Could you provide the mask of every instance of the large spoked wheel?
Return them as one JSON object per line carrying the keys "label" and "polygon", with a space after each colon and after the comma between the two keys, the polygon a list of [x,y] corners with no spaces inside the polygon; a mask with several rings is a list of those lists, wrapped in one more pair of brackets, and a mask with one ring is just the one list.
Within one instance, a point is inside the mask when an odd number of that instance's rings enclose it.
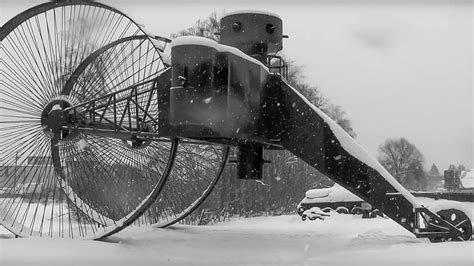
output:
{"label": "large spoked wheel", "polygon": [[[67,107],[127,88],[141,82],[145,86],[152,86],[153,79],[166,68],[161,55],[165,42],[150,39],[131,19],[114,9],[98,3],[74,1],[75,2],[46,3],[27,10],[6,23],[0,30],[1,49],[0,54],[0,141],[2,145],[0,157],[0,224],[18,236],[37,236],[91,238],[102,238],[120,230],[137,219],[153,202],[170,172],[177,147],[177,140],[164,139],[159,142],[126,143],[121,140],[70,131],[59,139],[53,136],[55,124],[45,118],[45,114],[53,115],[58,106]],[[79,77],[73,74],[78,68],[82,68]],[[119,110],[127,107],[123,104],[116,106]],[[83,63],[88,58],[94,62]],[[129,149],[129,145],[140,148]],[[107,49],[102,47],[113,47],[117,49]]]}
{"label": "large spoked wheel", "polygon": [[[159,198],[137,224],[151,224],[157,227],[165,227],[182,220],[203,203],[213,189],[221,175],[228,156],[229,147],[222,145],[212,144],[190,140],[180,139],[175,162],[170,175],[163,187],[157,186],[154,193],[159,194]],[[86,100],[91,97],[82,97],[83,92],[95,88],[91,91],[99,91],[103,85],[88,78],[92,75],[87,72],[95,71],[95,67],[98,63],[110,65],[105,71],[108,76],[119,77],[115,79],[121,83],[123,79],[122,69],[130,68],[127,60],[121,58],[132,58],[127,51],[133,47],[137,47],[143,40],[144,36],[133,36],[128,38],[120,39],[101,48],[94,52],[79,65],[65,85],[63,92],[75,99],[82,99]],[[156,149],[156,143],[162,143],[167,141],[162,140],[149,140],[144,142],[124,141],[118,141],[118,149],[129,152],[139,152]],[[72,198],[76,201],[76,194],[66,193]],[[100,206],[102,200],[89,204]],[[158,110],[157,106],[151,106],[147,110]],[[124,104],[117,107],[122,110],[128,106]],[[74,140],[72,147],[76,148],[77,140]],[[124,205],[118,201],[113,201],[120,206]],[[154,113],[151,117],[157,117],[159,113]],[[120,195],[123,189],[116,189]],[[111,92],[108,87],[101,89]],[[146,124],[154,121],[142,121]],[[150,159],[157,156],[150,154]],[[90,195],[97,195],[96,191]],[[113,91],[117,86],[112,86]],[[143,94],[145,99],[148,94]],[[106,206],[112,206],[111,202]],[[120,98],[120,92],[117,97]]]}
{"label": "large spoked wheel", "polygon": [[205,199],[209,196],[216,184],[222,174],[229,152],[229,147],[223,145],[203,143],[186,139],[180,139],[175,162],[172,170],[157,200],[149,210],[147,216],[154,227],[165,227],[173,224],[182,221],[196,209],[204,203]]}
{"label": "large spoked wheel", "polygon": [[[137,224],[151,224],[156,227],[165,227],[182,220],[199,207],[210,194],[221,175],[227,159],[229,150],[228,146],[207,143],[186,139],[180,139],[174,166],[163,188],[155,187],[155,193],[159,193],[159,198]],[[137,47],[142,43],[146,36],[132,36],[115,41],[97,50],[84,60],[77,68],[64,86],[63,93],[69,95],[74,99],[81,99],[81,102],[93,97],[83,97],[84,92],[92,91],[94,92],[102,90],[111,93],[124,81],[123,75],[133,81],[140,81],[136,78],[132,79],[127,73],[123,73],[123,69],[131,69],[128,59],[132,58],[130,50],[138,51]],[[143,151],[143,149],[155,149],[156,144],[153,140],[144,142],[122,141],[117,148],[127,151]],[[89,72],[96,73],[96,66],[104,64],[109,66],[99,73],[103,75],[113,77],[118,85],[110,87],[101,83],[96,83],[97,78]],[[77,196],[72,193],[67,193],[75,203]],[[121,104],[118,108],[122,110],[128,106]],[[148,110],[158,110],[156,106],[151,106]],[[91,204],[97,206],[101,204],[101,200]],[[73,149],[78,142],[74,140]],[[152,117],[157,117],[158,113],[154,113]],[[91,192],[92,196],[98,192]],[[119,201],[113,202],[122,205]],[[134,82],[126,85],[132,86]],[[146,123],[153,121],[142,121]],[[104,145],[98,143],[99,147]],[[106,206],[111,206],[111,202]],[[150,155],[151,158],[156,156]],[[99,220],[96,222],[104,222]]]}
{"label": "large spoked wheel", "polygon": [[[468,216],[463,212],[457,209],[446,209],[436,212],[440,217],[453,225],[462,232],[461,236],[457,238],[441,237],[432,237],[428,239],[432,242],[459,241],[469,241],[472,237],[472,225],[470,220]],[[436,225],[437,225],[436,221],[430,221],[430,223],[433,223],[432,228],[433,226],[433,231],[436,231]]]}

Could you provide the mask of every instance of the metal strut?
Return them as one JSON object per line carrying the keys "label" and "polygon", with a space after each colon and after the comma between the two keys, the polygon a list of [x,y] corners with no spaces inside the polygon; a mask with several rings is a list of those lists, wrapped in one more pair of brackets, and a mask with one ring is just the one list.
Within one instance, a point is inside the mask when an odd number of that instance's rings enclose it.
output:
{"label": "metal strut", "polygon": [[[463,231],[417,203],[416,199],[405,189],[374,159],[334,122],[286,83],[280,75],[270,73],[264,66],[228,51],[220,52],[215,47],[191,43],[172,47],[174,68],[165,71],[154,80],[142,82],[130,87],[66,109],[62,129],[129,140],[152,139],[158,140],[164,136],[182,137],[213,143],[225,143],[247,148],[248,153],[240,158],[239,163],[243,178],[258,178],[261,174],[261,165],[265,162],[254,158],[262,158],[260,152],[263,146],[285,148],[342,186],[369,203],[418,237],[436,237],[463,238]],[[186,61],[186,52],[201,56],[197,64]],[[188,74],[186,87],[182,86],[179,77],[183,77],[185,70]],[[225,75],[214,74],[211,78],[202,76],[203,70],[213,73],[225,73]]]}

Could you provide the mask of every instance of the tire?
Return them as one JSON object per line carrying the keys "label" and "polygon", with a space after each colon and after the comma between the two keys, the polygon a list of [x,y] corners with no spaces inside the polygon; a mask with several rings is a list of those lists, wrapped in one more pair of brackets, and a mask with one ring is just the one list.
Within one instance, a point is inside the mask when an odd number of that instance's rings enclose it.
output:
{"label": "tire", "polygon": [[343,206],[336,208],[336,212],[340,214],[349,214],[349,210],[345,207],[341,207]]}
{"label": "tire", "polygon": [[350,212],[351,214],[356,215],[361,215],[363,214],[363,210],[359,207],[353,207]]}
{"label": "tire", "polygon": [[[436,212],[440,217],[446,221],[456,226],[456,228],[460,229],[462,233],[461,237],[456,238],[446,237],[430,237],[429,240],[434,243],[440,242],[451,241],[468,241],[472,239],[472,226],[471,222],[469,218],[463,211],[456,209],[446,209]],[[439,231],[436,226],[433,226],[432,231]],[[437,223],[432,219],[430,219],[429,223]]]}
{"label": "tire", "polygon": [[382,216],[383,218],[383,216],[379,210],[377,209],[375,209],[371,211],[370,214],[370,218],[376,218],[378,216]]}
{"label": "tire", "polygon": [[299,207],[297,210],[297,214],[300,216],[302,216],[303,212],[307,210],[307,209],[303,207]]}
{"label": "tire", "polygon": [[332,211],[335,211],[330,207],[326,207],[322,209],[323,212],[328,213]]}

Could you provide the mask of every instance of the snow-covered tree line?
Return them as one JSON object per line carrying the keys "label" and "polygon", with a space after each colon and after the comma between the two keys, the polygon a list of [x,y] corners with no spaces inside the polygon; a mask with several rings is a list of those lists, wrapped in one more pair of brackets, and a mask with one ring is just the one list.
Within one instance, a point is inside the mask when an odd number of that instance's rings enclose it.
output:
{"label": "snow-covered tree line", "polygon": [[431,191],[443,188],[444,170],[453,171],[455,175],[459,176],[467,168],[460,163],[457,167],[453,164],[449,165],[448,169],[440,169],[433,163],[428,171],[424,165],[425,160],[423,155],[414,144],[410,143],[407,139],[402,137],[397,139],[386,139],[385,142],[380,145],[378,150],[379,152],[378,160],[403,186],[412,191]]}

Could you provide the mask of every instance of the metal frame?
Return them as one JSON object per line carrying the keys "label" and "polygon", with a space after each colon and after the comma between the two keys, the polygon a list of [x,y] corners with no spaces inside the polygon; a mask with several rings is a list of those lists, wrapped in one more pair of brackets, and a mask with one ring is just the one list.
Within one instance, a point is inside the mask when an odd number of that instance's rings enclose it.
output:
{"label": "metal frame", "polygon": [[[110,94],[92,101],[64,109],[68,116],[63,126],[63,130],[75,130],[117,138],[128,139],[158,140],[163,136],[183,137],[215,143],[227,142],[235,146],[244,144],[249,147],[262,147],[262,145],[284,147],[350,191],[369,203],[418,237],[433,237],[449,235],[453,238],[461,237],[463,232],[427,209],[416,204],[413,198],[392,194],[403,191],[378,170],[348,151],[321,113],[317,112],[311,104],[285,82],[280,75],[272,74],[249,60],[242,60],[231,53],[225,52],[211,54],[211,57],[222,58],[222,62],[211,64],[212,72],[225,71],[229,74],[220,80],[214,77],[213,81],[228,84],[225,94],[229,97],[236,89],[230,85],[235,77],[243,85],[246,81],[238,79],[242,76],[241,69],[258,69],[254,72],[256,76],[264,72],[266,76],[256,87],[252,86],[238,88],[245,94],[252,90],[259,95],[258,102],[242,98],[237,112],[254,110],[253,118],[243,122],[238,113],[225,116],[224,127],[208,124],[204,121],[200,125],[193,123],[186,124],[188,120],[180,120],[180,112],[189,112],[189,110],[173,110],[178,112],[174,119],[157,121],[146,113],[154,95],[166,96],[162,107],[159,103],[160,116],[168,117],[175,107],[166,101],[175,96],[169,94],[169,74],[173,84],[179,84],[179,77],[184,75],[178,68],[173,68],[172,73],[165,71],[153,82],[153,86],[140,91],[140,87],[152,84],[152,81],[144,81],[118,93],[127,95],[120,98],[116,97],[117,93]],[[171,87],[172,92],[174,87],[190,93],[188,96],[198,100],[206,96],[196,89],[187,90],[188,86],[201,86],[197,84],[184,84],[184,86]],[[420,229],[419,213],[425,219],[433,221],[442,226],[433,233],[431,227]],[[172,53],[174,62],[181,67],[186,58],[180,58],[180,52]],[[140,106],[135,98],[145,95],[149,100]],[[213,89],[214,84],[209,84],[206,77],[196,81],[204,83],[208,88]],[[124,102],[127,107],[120,114],[115,106]],[[140,109],[143,113],[142,117],[132,117],[132,109],[138,114]],[[236,124],[247,129],[240,131],[232,131]],[[190,46],[182,49],[199,49],[201,54],[203,47]],[[140,122],[147,120],[151,123],[151,127]],[[189,74],[193,72],[192,66],[187,66]],[[192,75],[185,78],[192,80]],[[224,114],[229,110],[221,110]],[[205,49],[215,49],[209,46]],[[224,108],[230,108],[228,103]],[[106,119],[113,116],[113,120]]]}
{"label": "metal frame", "polygon": [[[255,58],[235,52],[224,45],[211,43],[191,42],[172,47],[172,67],[162,71],[152,80],[145,80],[126,88],[77,105],[64,99],[53,100],[46,108],[41,117],[42,123],[52,135],[52,143],[74,135],[78,132],[141,143],[148,141],[171,141],[175,152],[178,138],[186,138],[198,142],[202,142],[233,145],[239,147],[238,164],[238,174],[241,178],[260,179],[263,162],[262,154],[263,148],[285,148],[319,171],[381,211],[393,220],[418,237],[456,239],[464,239],[463,231],[423,206],[374,160],[366,157],[365,151],[329,118],[311,104],[282,78],[288,69],[282,64],[278,65],[279,73],[270,73],[268,64],[255,62],[256,58],[263,61],[281,57],[266,54],[266,43],[257,42]],[[56,6],[72,4],[67,2],[41,4],[14,18],[3,27],[0,41],[5,38],[4,32],[8,33],[19,25],[25,18]],[[143,35],[119,40],[100,49],[85,60],[75,71],[79,73],[101,52],[120,42],[140,38],[152,40],[151,36]],[[128,225],[147,210],[141,204],[139,211],[135,212],[122,224],[102,236],[108,236]],[[145,205],[150,205],[160,192],[167,176],[161,180]],[[74,72],[61,93],[67,95],[76,81],[77,76]],[[173,152],[167,166],[167,174],[173,163],[175,153]],[[56,160],[54,164],[56,172],[61,172],[60,165]],[[149,110],[156,105],[158,110]],[[282,43],[276,42],[276,46],[280,47]],[[88,3],[102,7],[100,4]]]}

